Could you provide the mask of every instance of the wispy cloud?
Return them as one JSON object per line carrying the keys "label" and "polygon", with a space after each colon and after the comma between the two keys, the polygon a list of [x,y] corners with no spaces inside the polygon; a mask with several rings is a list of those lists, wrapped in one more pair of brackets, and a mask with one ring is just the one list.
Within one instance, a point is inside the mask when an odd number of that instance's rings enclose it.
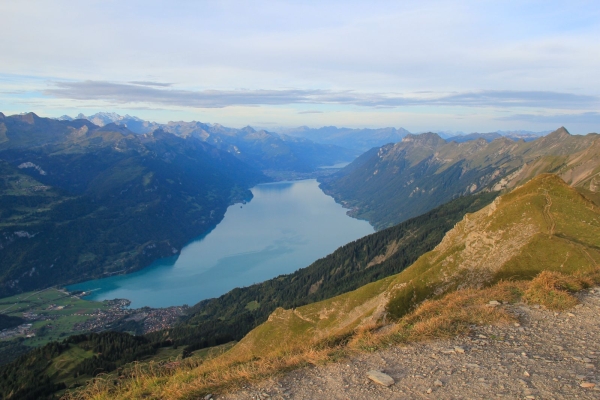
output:
{"label": "wispy cloud", "polygon": [[582,112],[584,113],[568,114],[545,115],[529,114],[518,114],[497,118],[497,120],[504,121],[509,121],[522,122],[564,125],[571,124],[600,124],[600,112]]}
{"label": "wispy cloud", "polygon": [[232,106],[284,105],[295,104],[333,104],[372,107],[431,106],[504,107],[538,107],[564,109],[589,107],[599,104],[599,99],[595,96],[545,91],[507,91],[489,90],[444,94],[429,94],[425,96],[420,94],[370,93],[351,91],[286,89],[280,90],[207,90],[200,91],[181,90],[126,83],[87,80],[79,82],[55,82],[53,87],[45,90],[44,94],[58,98],[78,100],[103,100],[123,104],[141,103],[200,108],[220,108]]}
{"label": "wispy cloud", "polygon": [[131,84],[145,86],[165,87],[169,87],[172,86],[172,83],[153,82],[151,81],[130,81],[129,83]]}
{"label": "wispy cloud", "polygon": [[309,110],[305,111],[301,111],[297,113],[299,114],[318,114],[323,113],[323,111],[313,110]]}

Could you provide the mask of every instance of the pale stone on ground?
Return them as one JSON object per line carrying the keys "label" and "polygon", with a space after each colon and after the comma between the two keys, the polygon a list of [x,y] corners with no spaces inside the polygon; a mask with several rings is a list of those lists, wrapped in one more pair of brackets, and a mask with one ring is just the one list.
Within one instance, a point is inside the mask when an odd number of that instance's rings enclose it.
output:
{"label": "pale stone on ground", "polygon": [[371,370],[367,372],[367,377],[376,383],[377,383],[384,386],[390,386],[394,384],[395,383],[393,378],[392,378],[388,375],[380,371],[375,370]]}

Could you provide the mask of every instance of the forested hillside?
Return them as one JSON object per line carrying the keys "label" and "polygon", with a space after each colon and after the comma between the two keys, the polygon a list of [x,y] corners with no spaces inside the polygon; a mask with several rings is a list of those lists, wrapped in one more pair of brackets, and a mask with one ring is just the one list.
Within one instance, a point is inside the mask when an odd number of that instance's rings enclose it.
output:
{"label": "forested hillside", "polygon": [[113,371],[127,363],[138,360],[148,356],[154,355],[161,344],[159,343],[152,344],[145,338],[122,333],[109,332],[98,334],[75,335],[61,342],[53,342],[43,347],[34,350],[7,365],[0,366],[0,394],[3,399],[35,400],[57,398],[57,392],[69,387],[82,384],[87,380],[102,373]]}
{"label": "forested hillside", "polygon": [[124,128],[113,125],[98,128],[85,121],[53,121],[29,114],[2,118],[0,125],[4,140],[0,145],[0,261],[0,296],[130,271],[145,267],[158,258],[177,254],[186,242],[212,228],[222,219],[228,205],[252,197],[249,188],[268,179],[261,173],[227,153],[194,138],[185,139],[159,130],[145,135],[136,135]]}

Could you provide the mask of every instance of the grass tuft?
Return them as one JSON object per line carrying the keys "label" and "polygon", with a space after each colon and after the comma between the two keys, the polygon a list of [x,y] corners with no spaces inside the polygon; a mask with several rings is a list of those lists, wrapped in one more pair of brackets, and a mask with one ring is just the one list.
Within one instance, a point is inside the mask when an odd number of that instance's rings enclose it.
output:
{"label": "grass tuft", "polygon": [[542,305],[550,309],[560,311],[574,307],[579,302],[571,293],[576,292],[589,287],[599,282],[597,272],[586,275],[568,275],[552,271],[543,271],[530,282],[529,286],[524,295],[524,300],[529,303]]}

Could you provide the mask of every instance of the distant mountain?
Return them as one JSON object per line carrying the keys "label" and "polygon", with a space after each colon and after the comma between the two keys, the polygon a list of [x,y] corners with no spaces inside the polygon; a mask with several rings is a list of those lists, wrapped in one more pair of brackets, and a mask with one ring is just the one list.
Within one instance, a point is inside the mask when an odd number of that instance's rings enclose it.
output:
{"label": "distant mountain", "polygon": [[260,130],[256,130],[249,126],[241,129],[230,128],[217,124],[210,124],[193,121],[189,122],[180,121],[161,124],[147,121],[127,115],[121,116],[115,113],[98,113],[87,117],[82,114],[78,115],[76,119],[86,119],[98,126],[104,126],[108,124],[114,124],[125,127],[134,133],[143,134],[159,129],[169,132],[182,137],[195,137],[231,154],[237,158],[261,170],[308,172],[313,171],[322,166],[327,166],[350,161],[360,154],[359,151],[332,144],[325,144],[293,136]]}
{"label": "distant mountain", "polygon": [[456,136],[449,137],[445,139],[448,142],[453,142],[461,143],[473,140],[482,139],[487,140],[485,141],[490,142],[503,136],[496,132],[491,132],[489,133],[474,133]]}
{"label": "distant mountain", "polygon": [[318,143],[334,145],[340,146],[345,148],[354,149],[364,152],[374,147],[379,147],[385,144],[398,142],[410,132],[402,128],[359,129],[341,128],[333,126],[324,127],[315,129],[304,126],[303,127],[288,129],[282,129],[278,132],[292,136],[305,138]]}
{"label": "distant mountain", "polygon": [[546,135],[551,133],[553,131],[540,131],[538,132],[522,130],[506,131],[501,131],[501,130],[496,132],[503,136],[508,137],[514,140],[518,140],[522,139],[526,141],[530,141]]}
{"label": "distant mountain", "polygon": [[460,143],[472,140],[476,140],[482,138],[489,142],[501,137],[506,137],[516,141],[520,140],[531,141],[550,133],[552,131],[535,132],[519,130],[521,131],[500,131],[485,133],[474,133],[443,137],[449,142],[453,141]]}
{"label": "distant mountain", "polygon": [[[302,127],[287,129],[277,129],[278,132],[294,136],[306,138],[318,143],[328,144],[332,144],[347,148],[356,149],[364,152],[375,147],[380,147],[386,144],[399,142],[410,132],[403,128],[360,129],[340,128],[333,126],[318,128],[310,128],[302,125]],[[458,131],[441,131],[437,132],[440,137],[449,141],[456,141],[457,143],[484,138],[487,142],[503,136],[515,140],[522,140],[529,141],[534,140],[551,132],[550,131],[536,132],[519,130],[517,131],[499,131],[487,133],[472,133],[468,134]]]}
{"label": "distant mountain", "polygon": [[211,125],[198,122],[170,122],[162,126],[162,129],[182,137],[195,137],[232,154],[241,160],[262,170],[282,170],[308,172],[321,166],[332,165],[353,160],[360,153],[356,151],[329,144],[321,144],[307,139],[260,130],[256,130],[249,126],[241,129],[228,128],[218,124]]}
{"label": "distant mountain", "polygon": [[137,117],[128,115],[122,116],[115,113],[100,112],[87,117],[82,114],[77,115],[77,119],[87,119],[96,125],[101,127],[112,123],[118,125],[123,126],[135,133],[142,134],[149,133],[160,128],[160,125],[156,123],[143,120]]}
{"label": "distant mountain", "polygon": [[233,202],[251,198],[248,188],[269,180],[261,172],[224,151],[193,137],[183,138],[159,129],[147,134],[140,135],[113,123],[98,127],[86,119],[58,121],[31,114],[0,117],[0,292],[0,297],[57,284],[61,285],[141,269],[158,258],[175,255],[191,239],[210,230],[222,219],[227,208]]}
{"label": "distant mountain", "polygon": [[512,188],[542,172],[555,172],[578,188],[595,191],[600,185],[600,154],[600,135],[572,136],[563,127],[551,134],[531,142],[515,141],[505,137],[488,142],[482,138],[461,143],[447,142],[436,134],[407,135],[401,142],[368,151],[339,172],[321,179],[323,189],[350,210],[350,215],[370,221],[377,228],[387,227],[427,211],[457,196],[478,192],[482,190],[501,190],[505,188]]}

